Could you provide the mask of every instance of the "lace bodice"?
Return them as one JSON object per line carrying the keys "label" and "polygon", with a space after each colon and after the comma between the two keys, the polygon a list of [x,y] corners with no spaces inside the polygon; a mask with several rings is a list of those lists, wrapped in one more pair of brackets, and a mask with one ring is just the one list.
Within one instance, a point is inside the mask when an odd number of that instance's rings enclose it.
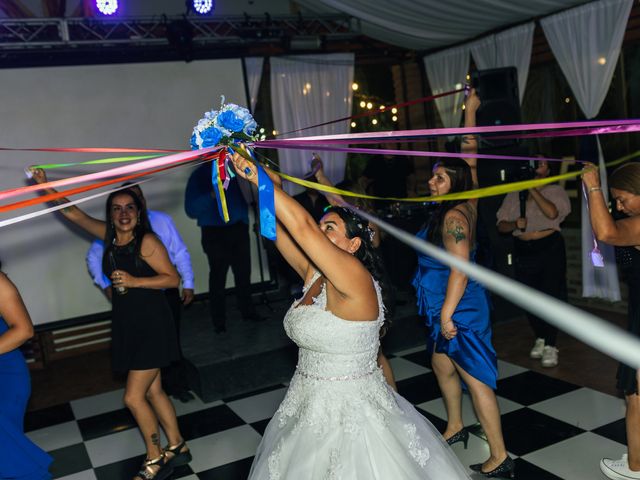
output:
{"label": "lace bodice", "polygon": [[[379,284],[373,280],[379,307],[378,318],[374,321],[348,321],[338,317],[326,309],[327,298],[325,282],[323,283],[320,292],[310,305],[301,305],[299,301],[294,302],[284,318],[284,327],[287,334],[300,348],[297,369],[298,374],[312,378],[325,379],[353,379],[370,374],[377,368],[377,356],[379,345],[379,331],[384,319],[384,311]],[[305,294],[320,276],[317,271],[304,290]]]}

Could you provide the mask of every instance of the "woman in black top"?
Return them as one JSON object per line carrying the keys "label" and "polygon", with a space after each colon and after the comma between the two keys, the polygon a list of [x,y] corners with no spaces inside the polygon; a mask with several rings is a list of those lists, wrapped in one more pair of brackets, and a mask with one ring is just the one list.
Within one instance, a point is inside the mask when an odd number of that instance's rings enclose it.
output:
{"label": "woman in black top", "polygon": [[[146,210],[138,196],[130,188],[110,193],[106,203],[106,222],[93,218],[74,205],[61,211],[66,218],[96,237],[104,240],[103,271],[110,276],[114,290],[112,301],[112,366],[114,370],[127,372],[124,402],[133,415],[142,433],[146,445],[147,457],[134,480],[164,480],[170,476],[174,467],[187,463],[192,459],[179,430],[174,407],[162,388],[160,369],[179,358],[177,339],[170,310],[162,289],[178,287],[180,279],[162,243],[151,230]],[[163,450],[160,444],[158,420],[164,429],[170,445]],[[42,169],[34,169],[33,177],[39,184],[48,181]],[[60,199],[58,203],[67,203],[68,199]],[[55,193],[54,189],[47,189],[47,193]]]}

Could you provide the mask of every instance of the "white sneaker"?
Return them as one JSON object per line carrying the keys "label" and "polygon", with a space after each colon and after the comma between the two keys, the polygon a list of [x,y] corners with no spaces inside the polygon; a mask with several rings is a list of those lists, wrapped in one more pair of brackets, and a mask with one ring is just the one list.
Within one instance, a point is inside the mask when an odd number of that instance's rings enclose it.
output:
{"label": "white sneaker", "polygon": [[530,352],[530,358],[534,359],[538,359],[542,358],[543,350],[545,346],[545,340],[542,338],[537,338],[533,347]]}
{"label": "white sneaker", "polygon": [[605,458],[601,459],[600,464],[600,468],[603,474],[608,478],[614,480],[640,480],[640,471],[633,471],[629,469],[627,454],[624,454],[621,459],[617,460]]}
{"label": "white sneaker", "polygon": [[544,346],[543,350],[541,363],[543,367],[548,367],[546,368],[554,367],[558,365],[558,349],[552,346]]}

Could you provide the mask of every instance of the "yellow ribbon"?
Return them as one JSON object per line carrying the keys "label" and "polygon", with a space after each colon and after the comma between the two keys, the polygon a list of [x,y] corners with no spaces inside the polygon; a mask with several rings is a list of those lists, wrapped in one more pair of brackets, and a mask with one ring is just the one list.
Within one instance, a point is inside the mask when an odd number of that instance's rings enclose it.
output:
{"label": "yellow ribbon", "polygon": [[[389,197],[382,197],[356,193],[297,178],[280,172],[274,172],[284,179],[302,186],[333,194],[344,196],[375,200],[382,200],[408,202],[436,202],[482,198],[493,196],[535,188],[559,181],[576,177],[581,175],[582,171],[575,171],[551,177],[515,182],[437,196],[430,196],[403,198]],[[604,165],[610,167],[618,165],[637,157],[640,156],[640,149],[636,152],[626,155]]]}

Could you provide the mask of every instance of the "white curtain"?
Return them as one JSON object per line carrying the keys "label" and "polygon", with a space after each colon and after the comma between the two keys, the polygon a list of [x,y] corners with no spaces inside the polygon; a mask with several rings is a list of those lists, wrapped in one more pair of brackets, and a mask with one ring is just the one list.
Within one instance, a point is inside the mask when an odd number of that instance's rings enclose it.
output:
{"label": "white curtain", "polygon": [[246,79],[248,87],[249,100],[249,107],[252,114],[255,110],[260,84],[262,76],[264,59],[263,57],[245,57],[243,60],[245,68]]}
{"label": "white curtain", "polygon": [[479,70],[507,67],[512,66],[517,68],[518,76],[519,99],[521,104],[524,95],[529,69],[535,24],[532,22],[519,26],[500,33],[488,36],[470,44],[469,47]]}
{"label": "white curtain", "polygon": [[[354,74],[354,54],[350,53],[307,55],[271,58],[271,91],[274,125],[276,130],[282,133],[319,124],[336,119],[350,116],[352,108],[352,86]],[[281,171],[299,177],[309,171],[313,151],[282,149],[278,151]],[[344,180],[346,153],[336,152],[318,152],[323,160],[325,173],[334,184]],[[306,136],[349,133],[349,121],[343,121],[333,124],[320,126],[305,131],[284,136],[279,138],[290,138],[302,135]],[[289,193],[298,193],[301,188],[286,181],[285,188]]]}
{"label": "white curtain", "polygon": [[[609,89],[611,80],[619,55],[622,41],[633,0],[601,0],[541,20],[541,24],[553,53],[570,85],[577,102],[588,119],[593,118],[597,115]],[[616,301],[620,300],[619,285],[613,250],[609,245],[601,244],[600,248],[605,260],[605,268],[594,268],[590,260],[590,253],[593,248],[592,231],[586,206],[586,202],[582,202],[582,219],[583,297],[598,297]],[[601,148],[598,140],[600,170],[604,193],[607,189],[606,176]]]}
{"label": "white curtain", "polygon": [[583,3],[588,0],[401,0],[295,0],[311,12],[324,13],[339,11],[359,19],[364,34],[389,43],[417,50],[429,50],[447,47],[498,29],[504,26],[517,24]]}
{"label": "white curtain", "polygon": [[[423,59],[429,84],[433,95],[460,88],[465,84],[469,66],[469,52],[467,46],[450,49],[426,56]],[[461,92],[436,99],[435,103],[444,127],[449,129],[460,125],[464,93]]]}

